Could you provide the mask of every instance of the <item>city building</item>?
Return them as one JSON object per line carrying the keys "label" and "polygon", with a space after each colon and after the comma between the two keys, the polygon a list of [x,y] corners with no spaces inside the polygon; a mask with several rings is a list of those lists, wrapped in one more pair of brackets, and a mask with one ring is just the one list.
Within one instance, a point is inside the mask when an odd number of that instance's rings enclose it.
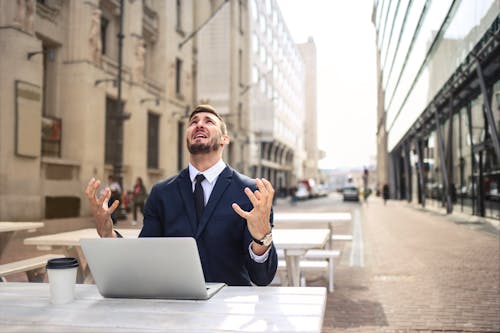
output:
{"label": "city building", "polygon": [[377,34],[377,58],[379,77],[377,130],[378,142],[378,187],[389,182],[391,198],[403,199],[450,213],[454,211],[500,220],[500,145],[499,141],[500,115],[500,44],[499,40],[500,0],[471,1],[375,0],[372,18]]}
{"label": "city building", "polygon": [[[232,141],[224,153],[224,160],[231,166],[251,176],[270,178],[277,189],[288,189],[302,176],[306,154],[304,146],[304,64],[296,45],[291,38],[275,1],[213,0],[124,1],[116,0],[22,0],[18,1],[0,0],[0,73],[0,127],[0,220],[30,220],[85,215],[90,213],[83,191],[89,179],[95,177],[105,182],[109,175],[118,175],[124,191],[131,189],[136,177],[142,177],[148,189],[158,181],[172,176],[187,165],[188,157],[184,139],[187,116],[195,104],[211,103],[226,117]],[[252,44],[257,35],[258,45]]]}
{"label": "city building", "polygon": [[[227,150],[227,161],[233,162],[233,166],[253,177],[264,177],[270,180],[280,194],[287,194],[305,174],[305,169],[309,167],[309,173],[317,177],[317,166],[318,156],[317,139],[306,147],[306,133],[312,141],[316,136],[315,64],[315,50],[313,41],[308,42],[309,48],[310,76],[306,76],[305,61],[298,46],[293,40],[275,0],[251,1],[232,1],[227,5],[221,1],[220,10],[198,34],[196,58],[197,68],[197,95],[200,100],[210,102],[227,118],[232,142]],[[313,90],[306,98],[306,82],[310,83]],[[205,8],[206,12],[214,11],[214,8]],[[307,134],[305,128],[312,131]]]}
{"label": "city building", "polygon": [[318,149],[318,131],[317,108],[317,63],[316,46],[312,37],[309,37],[307,42],[298,44],[304,62],[305,76],[304,82],[305,90],[305,109],[306,113],[304,138],[305,144],[306,158],[304,162],[304,179],[313,179],[320,183],[324,181],[319,172],[318,162],[325,157],[325,152]]}
{"label": "city building", "polygon": [[[179,134],[185,111],[193,105],[192,76],[192,50],[177,47],[193,29],[192,1],[124,1],[124,15],[121,15],[120,2],[115,0],[65,1],[15,1],[1,0],[0,43],[3,47],[0,62],[2,88],[0,93],[1,107],[0,173],[2,177],[0,195],[0,219],[14,220],[77,216],[89,212],[83,192],[85,185],[92,176],[106,181],[109,174],[117,173],[123,177],[122,186],[130,189],[136,177],[141,176],[148,185],[175,173],[187,159],[177,149],[185,141]],[[122,53],[117,37],[122,26]]]}

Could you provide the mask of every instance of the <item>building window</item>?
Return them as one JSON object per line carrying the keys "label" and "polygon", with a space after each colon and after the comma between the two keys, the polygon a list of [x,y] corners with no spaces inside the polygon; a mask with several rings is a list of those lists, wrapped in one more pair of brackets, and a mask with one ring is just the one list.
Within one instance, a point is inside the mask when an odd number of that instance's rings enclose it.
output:
{"label": "building window", "polygon": [[149,112],[148,115],[147,153],[147,167],[151,169],[158,169],[159,167],[159,115]]}
{"label": "building window", "polygon": [[101,11],[100,18],[100,25],[101,29],[100,33],[101,41],[101,53],[114,60],[118,60],[118,44],[116,43],[117,39],[116,39],[120,29],[120,12],[119,5],[118,1],[110,0],[99,0],[99,10]]}
{"label": "building window", "polygon": [[[122,126],[118,116],[117,104],[116,100],[110,98],[106,98],[106,110],[105,133],[105,164],[115,164],[115,155],[117,152],[117,143],[119,130],[119,126]],[[123,107],[123,101],[122,103],[122,109]]]}
{"label": "building window", "polygon": [[176,60],[175,71],[176,71],[175,78],[176,79],[175,84],[175,91],[178,96],[181,96],[182,91],[181,87],[182,83],[181,77],[182,79],[182,59],[181,61],[178,57]]}
{"label": "building window", "polygon": [[178,171],[182,170],[184,167],[184,161],[183,163],[184,155],[184,132],[185,126],[184,122],[180,121],[179,120],[177,127],[177,154],[178,158],[177,165]]}
{"label": "building window", "polygon": [[101,32],[100,37],[101,35],[102,54],[107,54],[107,38],[106,38],[109,25],[109,21],[106,17],[102,16],[101,17]]}
{"label": "building window", "polygon": [[62,120],[59,118],[50,117],[42,116],[42,150],[41,152],[43,156],[61,157],[61,148],[62,126]]}
{"label": "building window", "polygon": [[243,12],[244,8],[243,7],[244,5],[242,0],[239,0],[239,4],[238,8],[239,12],[238,11],[239,17],[238,21],[239,23],[239,30],[241,35],[245,34],[244,33],[244,21],[243,23],[244,17],[245,17]]}
{"label": "building window", "polygon": [[243,86],[243,51],[244,50],[240,49],[238,51],[238,73],[239,79],[238,77],[240,87]]}
{"label": "building window", "polygon": [[183,32],[182,25],[182,0],[176,0],[176,20],[177,20],[176,24],[176,28],[177,32],[181,33]]}

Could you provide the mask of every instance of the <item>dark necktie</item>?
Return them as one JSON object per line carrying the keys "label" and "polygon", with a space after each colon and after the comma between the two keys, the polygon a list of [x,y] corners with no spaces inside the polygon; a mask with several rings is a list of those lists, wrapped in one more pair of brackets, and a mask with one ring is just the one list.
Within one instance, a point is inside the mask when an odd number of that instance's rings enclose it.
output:
{"label": "dark necktie", "polygon": [[201,184],[205,177],[203,174],[198,174],[195,178],[196,180],[194,194],[196,213],[198,223],[200,222],[202,213],[203,213],[205,203],[204,202],[204,193],[203,188]]}

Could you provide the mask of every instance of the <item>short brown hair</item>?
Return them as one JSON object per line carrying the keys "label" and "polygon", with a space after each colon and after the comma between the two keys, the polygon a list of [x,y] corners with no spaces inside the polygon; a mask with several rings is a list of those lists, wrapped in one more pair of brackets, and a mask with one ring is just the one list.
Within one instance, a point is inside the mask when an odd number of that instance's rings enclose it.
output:
{"label": "short brown hair", "polygon": [[213,106],[206,104],[203,104],[196,106],[189,116],[189,120],[191,120],[196,114],[206,112],[204,113],[209,113],[215,115],[221,122],[221,129],[223,134],[226,135],[227,133],[227,128],[225,123],[223,119]]}

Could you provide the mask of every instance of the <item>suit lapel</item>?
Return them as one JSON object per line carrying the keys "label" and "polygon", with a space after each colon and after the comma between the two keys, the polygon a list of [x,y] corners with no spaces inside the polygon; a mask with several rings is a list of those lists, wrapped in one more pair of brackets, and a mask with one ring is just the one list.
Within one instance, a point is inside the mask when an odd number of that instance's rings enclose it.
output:
{"label": "suit lapel", "polygon": [[227,166],[221,173],[218,177],[209,199],[205,208],[202,215],[201,222],[198,227],[197,234],[197,238],[202,233],[212,215],[214,210],[223,194],[231,182],[232,180],[232,170]]}
{"label": "suit lapel", "polygon": [[183,169],[179,175],[179,190],[184,203],[191,227],[194,236],[196,234],[197,226],[197,221],[195,211],[195,207],[193,198],[192,185],[189,175],[189,169]]}

